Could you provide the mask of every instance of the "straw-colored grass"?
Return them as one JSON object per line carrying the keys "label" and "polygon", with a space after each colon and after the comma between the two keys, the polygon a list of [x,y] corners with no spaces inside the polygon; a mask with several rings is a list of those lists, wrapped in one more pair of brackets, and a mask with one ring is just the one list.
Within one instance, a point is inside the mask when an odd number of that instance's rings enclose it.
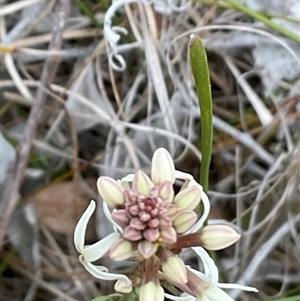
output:
{"label": "straw-colored grass", "polygon": [[[98,197],[95,187],[97,176],[104,175],[118,178],[139,168],[149,171],[150,158],[154,150],[163,145],[169,150],[178,168],[199,177],[201,154],[198,100],[188,59],[188,43],[191,32],[201,36],[207,49],[212,84],[214,137],[208,194],[212,203],[211,218],[226,220],[236,224],[243,237],[235,246],[216,254],[222,281],[255,286],[260,290],[257,295],[234,290],[228,293],[236,300],[244,301],[267,300],[300,300],[300,250],[299,123],[300,98],[299,89],[300,65],[297,38],[286,30],[278,30],[278,19],[298,23],[293,16],[244,11],[232,1],[193,1],[183,8],[165,15],[158,12],[158,4],[128,3],[113,16],[112,23],[127,29],[128,35],[122,34],[115,48],[106,40],[102,29],[107,5],[106,1],[67,1],[20,0],[1,3],[0,19],[1,41],[1,120],[3,141],[14,146],[15,151],[2,143],[1,156],[19,154],[5,165],[1,190],[1,270],[0,300],[7,300],[71,300],[87,301],[113,292],[113,284],[96,280],[82,268],[72,241],[72,229],[89,201]],[[284,64],[292,66],[288,77],[268,73],[268,62],[257,65],[257,52],[264,43],[273,48],[274,64],[278,47],[285,52]],[[111,231],[107,224],[103,212],[99,211],[89,230],[88,238],[91,243]],[[126,68],[116,72],[109,63],[120,64],[110,54],[115,50],[124,60]],[[131,266],[127,263],[115,264],[109,261],[105,264],[113,271],[126,272]],[[186,254],[189,263],[196,265],[194,254]]]}

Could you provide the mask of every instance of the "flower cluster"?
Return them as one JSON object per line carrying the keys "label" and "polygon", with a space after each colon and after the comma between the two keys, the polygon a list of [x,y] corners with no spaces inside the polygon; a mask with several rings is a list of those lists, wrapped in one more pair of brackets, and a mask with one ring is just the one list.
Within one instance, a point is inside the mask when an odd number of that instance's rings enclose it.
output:
{"label": "flower cluster", "polygon": [[[200,185],[195,181],[191,175],[175,170],[174,164],[170,155],[164,148],[160,148],[153,154],[151,173],[151,179],[141,170],[129,175],[118,181],[108,177],[99,177],[97,184],[99,194],[104,200],[103,205],[104,213],[114,227],[114,232],[93,245],[84,246],[84,241],[87,224],[95,209],[96,203],[92,201],[77,224],[74,235],[75,246],[81,254],[79,258],[86,270],[99,279],[116,280],[115,289],[126,294],[135,286],[140,288],[140,301],[162,301],[166,297],[172,300],[198,301],[203,300],[219,301],[233,300],[221,289],[222,285],[218,283],[218,270],[214,262],[205,250],[217,250],[222,249],[236,242],[241,237],[235,230],[228,226],[222,225],[203,225],[209,214],[210,204],[207,196]],[[104,256],[107,256],[116,261],[129,259],[135,260],[140,267],[135,275],[125,276],[127,275],[109,273],[106,267],[96,265],[92,263]],[[204,272],[200,272],[185,265],[180,256],[180,251],[191,247],[203,262]],[[168,282],[182,291],[181,297],[165,293],[161,285],[161,279]],[[194,210],[202,201],[203,213],[199,219]],[[240,288],[252,291],[257,291],[253,288],[226,284],[225,288]],[[180,180],[181,188],[178,193],[174,193],[174,185]]]}

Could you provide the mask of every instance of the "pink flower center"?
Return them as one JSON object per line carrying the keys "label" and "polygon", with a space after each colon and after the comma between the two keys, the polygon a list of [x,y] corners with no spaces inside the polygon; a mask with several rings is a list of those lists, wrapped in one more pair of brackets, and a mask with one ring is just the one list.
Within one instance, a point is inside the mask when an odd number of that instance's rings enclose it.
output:
{"label": "pink flower center", "polygon": [[144,196],[130,189],[126,189],[124,192],[124,206],[123,206],[112,213],[112,218],[124,228],[123,237],[131,241],[139,241],[145,239],[154,243],[160,236],[160,230],[168,228],[172,226],[171,220],[167,217],[165,215],[170,204],[170,201],[169,201],[157,196]]}

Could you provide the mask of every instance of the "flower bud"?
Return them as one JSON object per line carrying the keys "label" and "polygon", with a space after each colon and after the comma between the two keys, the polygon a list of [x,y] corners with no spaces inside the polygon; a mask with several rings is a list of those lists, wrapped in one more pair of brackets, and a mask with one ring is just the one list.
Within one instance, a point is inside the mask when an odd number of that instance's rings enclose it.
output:
{"label": "flower bud", "polygon": [[171,204],[167,210],[166,216],[171,220],[173,220],[179,215],[182,210],[181,207],[175,204]]}
{"label": "flower bud", "polygon": [[125,260],[132,256],[133,254],[132,246],[131,242],[128,241],[122,238],[119,238],[110,249],[110,258],[111,258],[116,261],[120,261]]}
{"label": "flower bud", "polygon": [[128,218],[124,209],[120,209],[118,210],[114,210],[111,214],[113,220],[121,226],[124,227],[128,225],[129,223],[129,218]]}
{"label": "flower bud", "polygon": [[115,283],[114,287],[115,291],[123,293],[130,293],[132,290],[132,284],[128,284],[128,281],[123,280],[125,279],[120,279]]}
{"label": "flower bud", "polygon": [[197,216],[195,212],[194,211],[190,211],[186,210],[188,211],[182,211],[179,216],[175,218],[173,222],[173,226],[179,234],[186,232],[189,229],[194,225],[197,219]]}
{"label": "flower bud", "polygon": [[152,281],[142,285],[140,288],[140,293],[139,300],[142,301],[163,301],[164,299],[164,291],[162,287],[158,284]]}
{"label": "flower bud", "polygon": [[182,190],[175,196],[174,203],[178,205],[184,210],[194,210],[199,203],[201,198],[201,191],[198,185],[193,185]]}
{"label": "flower bud", "polygon": [[149,191],[154,185],[150,179],[143,171],[139,170],[135,173],[134,178],[132,185],[133,189],[143,195],[147,195],[149,192]]}
{"label": "flower bud", "polygon": [[159,148],[154,152],[152,160],[151,174],[151,178],[154,184],[158,185],[166,181],[168,181],[172,183],[172,185],[175,181],[175,169],[173,161],[169,153],[166,149],[162,148]]}
{"label": "flower bud", "polygon": [[152,242],[156,242],[159,237],[160,237],[160,233],[158,229],[146,229],[143,233],[144,238],[149,241]]}
{"label": "flower bud", "polygon": [[223,249],[233,244],[239,240],[241,235],[237,233],[234,229],[229,226],[225,225],[207,225],[209,226],[206,226],[201,230],[201,234],[200,234],[203,247],[209,250],[218,250]]}
{"label": "flower bud", "polygon": [[153,254],[154,255],[157,249],[157,247],[156,243],[153,243],[149,241],[145,240],[138,243],[138,251],[144,259],[150,258]]}
{"label": "flower bud", "polygon": [[124,238],[130,241],[137,241],[143,238],[142,232],[133,228],[129,226],[128,226],[124,229],[123,236]]}
{"label": "flower bud", "polygon": [[100,195],[107,204],[109,206],[113,208],[114,208],[124,203],[123,192],[124,194],[124,188],[115,180],[109,177],[107,177],[101,176],[97,181],[97,185],[98,191]]}
{"label": "flower bud", "polygon": [[162,243],[167,244],[172,244],[176,242],[177,240],[177,234],[176,230],[172,227],[167,228],[169,229],[165,229],[161,230],[160,235],[160,239]]}
{"label": "flower bud", "polygon": [[166,181],[152,188],[151,191],[150,191],[153,196],[158,196],[164,199],[165,199],[165,204],[167,208],[170,204],[174,196],[174,192],[173,185],[170,181]]}
{"label": "flower bud", "polygon": [[162,263],[162,270],[168,280],[169,280],[176,285],[177,284],[183,284],[187,283],[187,275],[186,268],[182,260],[176,255],[171,255],[166,261]]}
{"label": "flower bud", "polygon": [[166,216],[161,216],[159,220],[159,223],[160,229],[167,229],[172,226],[172,222],[171,219]]}

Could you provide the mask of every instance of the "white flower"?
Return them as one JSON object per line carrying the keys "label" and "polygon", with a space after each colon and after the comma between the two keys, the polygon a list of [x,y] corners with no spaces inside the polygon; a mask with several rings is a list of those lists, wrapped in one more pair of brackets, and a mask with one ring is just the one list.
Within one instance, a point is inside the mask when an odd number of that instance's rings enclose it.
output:
{"label": "white flower", "polygon": [[[91,245],[84,245],[86,229],[88,222],[95,210],[96,204],[92,201],[80,219],[75,229],[74,236],[74,241],[77,251],[81,254],[79,259],[87,271],[97,278],[105,280],[118,280],[114,288],[119,291],[128,292],[131,288],[131,281],[126,275],[110,273],[106,267],[92,263],[106,255],[115,260],[123,260],[138,254],[144,259],[153,256],[161,243],[166,246],[171,245],[177,240],[177,231],[181,235],[196,231],[201,228],[209,213],[210,203],[201,185],[197,184],[191,175],[175,170],[171,156],[165,149],[160,148],[153,154],[151,174],[151,180],[143,171],[138,171],[134,174],[130,174],[118,181],[108,177],[99,177],[97,184],[99,192],[104,200],[103,205],[104,213],[114,227],[114,233]],[[185,181],[184,188],[175,197],[172,186],[177,178]],[[199,204],[200,200],[204,203],[204,212],[198,221],[193,209]],[[151,212],[147,209],[150,204]],[[204,266],[210,266],[209,262]],[[184,264],[182,264],[184,273]]]}
{"label": "white flower", "polygon": [[[103,209],[107,218],[114,227],[114,232],[101,240],[91,245],[85,245],[85,235],[88,222],[95,210],[96,204],[92,201],[80,219],[75,229],[74,236],[74,242],[77,250],[80,254],[79,259],[87,271],[97,278],[105,280],[117,280],[114,290],[128,294],[132,289],[132,282],[126,275],[110,273],[106,267],[93,264],[105,255],[116,261],[120,260],[133,259],[139,262],[143,267],[144,273],[135,278],[141,279],[134,285],[139,285],[141,289],[140,301],[157,300],[163,300],[163,289],[160,284],[160,279],[164,278],[184,292],[181,297],[165,294],[170,300],[204,301],[233,301],[221,288],[237,288],[255,291],[257,289],[231,284],[218,284],[218,269],[213,260],[201,246],[216,249],[224,248],[239,239],[239,235],[228,226],[202,226],[207,218],[211,207],[207,196],[200,185],[195,181],[191,175],[175,170],[174,162],[166,149],[160,148],[153,153],[151,172],[151,178],[139,169],[135,174],[130,174],[117,181],[111,178],[103,176],[98,179],[97,183],[98,191],[103,200]],[[178,253],[185,248],[192,248],[203,262],[204,274],[185,266]],[[173,186],[177,178],[184,181],[179,192],[176,195]],[[203,205],[203,213],[199,218],[194,210],[201,201]],[[211,236],[217,237],[218,242],[212,241]],[[152,295],[148,295],[150,291],[154,291]]]}

